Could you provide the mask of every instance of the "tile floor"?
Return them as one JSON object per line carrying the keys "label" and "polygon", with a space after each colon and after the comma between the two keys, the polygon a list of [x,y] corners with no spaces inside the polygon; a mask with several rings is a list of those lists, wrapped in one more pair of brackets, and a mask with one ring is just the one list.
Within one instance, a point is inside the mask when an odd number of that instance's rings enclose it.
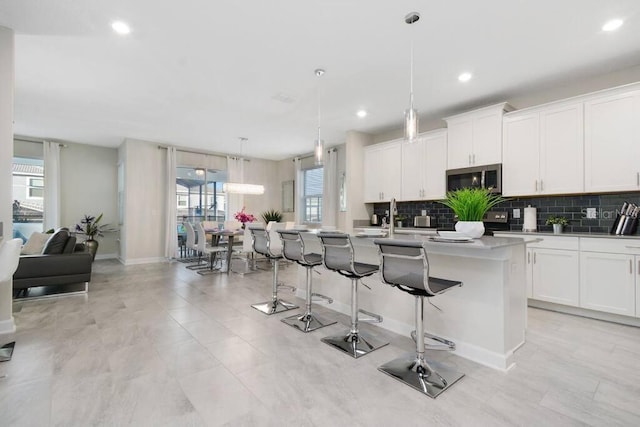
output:
{"label": "tile floor", "polygon": [[[376,366],[412,350],[412,340],[365,324],[392,344],[355,361],[319,341],[321,337],[345,330],[349,318],[320,308],[337,317],[340,323],[306,335],[279,322],[284,313],[268,317],[252,309],[249,304],[270,298],[270,271],[244,276],[200,276],[180,263],[146,265],[125,267],[114,261],[96,261],[89,294],[15,303],[16,343],[13,360],[0,364],[0,411],[0,426],[222,426],[391,426],[434,425],[471,426],[555,425],[640,426],[640,329],[530,308],[527,343],[517,353],[517,367],[506,375],[445,352],[429,352],[430,357],[440,359],[466,373],[465,377],[435,401],[377,371]],[[281,271],[288,284],[295,277],[293,266]]]}

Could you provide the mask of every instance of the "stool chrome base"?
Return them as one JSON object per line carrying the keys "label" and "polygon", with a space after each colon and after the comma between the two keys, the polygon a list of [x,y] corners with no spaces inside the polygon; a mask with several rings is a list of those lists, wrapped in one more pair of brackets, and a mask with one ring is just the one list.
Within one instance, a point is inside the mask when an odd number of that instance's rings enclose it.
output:
{"label": "stool chrome base", "polygon": [[252,305],[253,308],[266,314],[269,315],[286,311],[299,308],[300,307],[292,303],[287,302],[278,298],[278,299]]}
{"label": "stool chrome base", "polygon": [[357,359],[377,349],[385,346],[389,344],[367,334],[350,332],[345,335],[333,336],[322,338],[321,341]]}
{"label": "stool chrome base", "polygon": [[440,394],[464,376],[464,374],[450,369],[435,362],[429,362],[429,365],[423,360],[417,359],[415,354],[389,361],[377,369],[408,385],[432,398],[436,398]]}
{"label": "stool chrome base", "polygon": [[328,319],[313,313],[304,313],[306,314],[292,316],[282,319],[281,321],[303,332],[310,332],[323,327],[331,325],[337,323],[337,321]]}

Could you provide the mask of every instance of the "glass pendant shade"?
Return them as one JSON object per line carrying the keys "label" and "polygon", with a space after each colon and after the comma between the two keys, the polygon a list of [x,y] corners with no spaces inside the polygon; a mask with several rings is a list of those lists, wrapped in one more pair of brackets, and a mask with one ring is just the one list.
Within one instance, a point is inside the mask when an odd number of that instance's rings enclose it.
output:
{"label": "glass pendant shade", "polygon": [[415,142],[418,135],[418,126],[419,122],[417,109],[411,108],[406,110],[405,111],[405,139],[409,142]]}
{"label": "glass pendant shade", "polygon": [[315,142],[314,154],[315,164],[317,165],[321,165],[323,164],[324,142],[322,139],[316,139]]}

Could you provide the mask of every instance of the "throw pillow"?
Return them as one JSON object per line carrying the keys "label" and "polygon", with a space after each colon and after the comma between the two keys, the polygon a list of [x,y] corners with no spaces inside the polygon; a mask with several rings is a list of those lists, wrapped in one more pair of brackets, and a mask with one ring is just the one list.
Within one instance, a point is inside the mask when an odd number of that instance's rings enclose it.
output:
{"label": "throw pillow", "polygon": [[62,254],[66,243],[71,234],[65,229],[59,229],[52,235],[46,243],[42,251],[42,254]]}
{"label": "throw pillow", "polygon": [[22,255],[32,255],[41,254],[46,243],[51,236],[51,234],[37,232],[33,232],[23,247],[20,253]]}

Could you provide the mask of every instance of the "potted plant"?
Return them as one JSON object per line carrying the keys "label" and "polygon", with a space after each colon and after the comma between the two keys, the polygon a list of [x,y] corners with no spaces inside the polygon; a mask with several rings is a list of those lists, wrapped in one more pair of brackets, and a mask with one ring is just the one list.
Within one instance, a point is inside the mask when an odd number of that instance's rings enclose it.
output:
{"label": "potted plant", "polygon": [[273,221],[276,222],[281,222],[283,217],[282,213],[276,210],[272,209],[264,212],[261,215],[266,225]]}
{"label": "potted plant", "polygon": [[242,223],[242,227],[244,230],[246,222],[254,222],[256,219],[254,215],[246,213],[245,211],[245,207],[244,207],[240,210],[242,211],[237,212],[234,214],[234,218],[238,221]]}
{"label": "potted plant", "polygon": [[472,238],[480,238],[484,233],[484,227],[483,220],[486,213],[494,206],[506,200],[502,196],[491,193],[491,189],[483,188],[464,188],[448,192],[446,199],[440,202],[453,210],[454,214],[458,217],[458,221],[455,226],[456,231],[463,233]]}
{"label": "potted plant", "polygon": [[562,233],[563,226],[569,225],[568,224],[568,219],[563,216],[559,216],[551,215],[547,218],[546,223],[546,225],[552,225],[553,227],[553,232],[554,234],[558,234]]}
{"label": "potted plant", "polygon": [[83,219],[81,220],[80,224],[76,224],[75,229],[76,233],[83,234],[87,237],[84,243],[87,251],[91,253],[94,259],[98,249],[98,244],[97,237],[102,237],[106,231],[113,231],[108,229],[109,224],[100,224],[101,219],[104,217],[102,213],[96,217],[85,214]]}
{"label": "potted plant", "polygon": [[396,227],[401,228],[403,227],[403,221],[407,218],[403,215],[400,214],[396,215],[394,219],[396,222]]}

